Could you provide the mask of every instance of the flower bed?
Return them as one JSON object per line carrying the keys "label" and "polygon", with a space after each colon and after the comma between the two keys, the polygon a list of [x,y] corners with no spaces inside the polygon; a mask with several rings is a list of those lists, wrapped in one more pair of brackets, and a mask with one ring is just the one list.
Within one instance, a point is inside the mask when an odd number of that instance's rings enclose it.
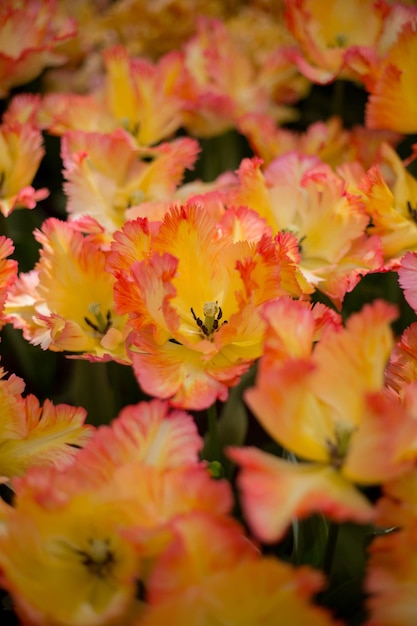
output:
{"label": "flower bed", "polygon": [[417,142],[417,8],[408,2],[319,0],[196,2],[11,0],[0,7],[0,329],[0,565],[1,623],[43,626],[274,626],[278,623],[305,626],[414,626],[417,618],[415,541],[417,536]]}

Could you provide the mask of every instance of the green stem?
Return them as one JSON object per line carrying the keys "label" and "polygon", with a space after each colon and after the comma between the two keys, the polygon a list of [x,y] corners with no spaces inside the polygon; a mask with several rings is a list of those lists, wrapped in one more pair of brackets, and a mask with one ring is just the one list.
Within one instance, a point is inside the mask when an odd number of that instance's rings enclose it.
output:
{"label": "green stem", "polygon": [[109,379],[107,365],[106,363],[92,363],[82,360],[77,360],[73,362],[71,379],[67,388],[65,401],[78,406],[83,406],[88,411],[88,422],[98,426],[102,424],[110,423],[115,416],[116,407],[114,390],[111,385]]}
{"label": "green stem", "polygon": [[243,156],[241,139],[236,130],[230,130],[221,135],[216,136],[200,141],[203,150],[200,159],[199,167],[201,170],[201,176],[205,182],[211,182],[224,171],[236,169],[239,165]]}
{"label": "green stem", "polygon": [[219,436],[218,431],[217,414],[217,410],[215,403],[207,409],[207,424],[208,428],[207,455],[208,460],[213,461],[220,461],[221,454]]}
{"label": "green stem", "polygon": [[333,565],[336,548],[338,537],[339,529],[339,525],[332,522],[329,522],[328,533],[326,549],[324,555],[322,568],[325,574],[328,578],[330,577]]}
{"label": "green stem", "polygon": [[11,238],[9,232],[9,226],[6,218],[0,213],[0,236],[3,235],[8,237]]}
{"label": "green stem", "polygon": [[304,546],[303,535],[301,531],[301,522],[297,519],[292,520],[293,545],[292,554],[291,560],[294,565],[301,565],[304,552]]}
{"label": "green stem", "polygon": [[345,82],[341,80],[336,80],[333,86],[332,110],[332,114],[343,118],[343,112],[345,97]]}

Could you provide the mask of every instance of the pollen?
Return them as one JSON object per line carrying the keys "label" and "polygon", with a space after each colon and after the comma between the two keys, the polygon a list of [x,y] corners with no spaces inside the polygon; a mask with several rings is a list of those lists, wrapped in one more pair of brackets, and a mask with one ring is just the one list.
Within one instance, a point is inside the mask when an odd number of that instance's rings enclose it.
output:
{"label": "pollen", "polygon": [[217,301],[215,302],[208,302],[204,304],[203,308],[203,312],[205,317],[216,318],[220,311],[220,315],[219,320],[221,316],[221,309],[219,306]]}

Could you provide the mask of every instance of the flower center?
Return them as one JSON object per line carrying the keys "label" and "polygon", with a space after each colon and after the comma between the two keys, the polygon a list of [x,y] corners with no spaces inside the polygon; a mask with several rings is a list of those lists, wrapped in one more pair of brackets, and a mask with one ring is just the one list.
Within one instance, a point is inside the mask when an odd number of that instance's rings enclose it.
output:
{"label": "flower center", "polygon": [[93,316],[93,320],[86,316],[84,318],[85,323],[99,335],[103,337],[112,326],[111,312],[112,311],[108,310],[105,318],[101,312],[101,308],[99,303],[91,303],[88,308],[90,314]]}
{"label": "flower center", "polygon": [[110,548],[110,543],[109,539],[90,539],[88,541],[88,549],[79,551],[82,563],[88,568],[91,573],[99,578],[105,578],[109,576],[116,561],[113,553]]}
{"label": "flower center", "polygon": [[327,442],[330,459],[331,464],[337,469],[341,468],[344,462],[344,460],[348,451],[349,442],[351,437],[352,432],[347,430],[337,433],[336,442]]}
{"label": "flower center", "polygon": [[347,47],[348,43],[348,38],[346,34],[342,32],[335,34],[333,40],[328,43],[328,47],[332,49],[332,48],[336,48]]}
{"label": "flower center", "polygon": [[[213,302],[206,302],[203,307],[204,321],[194,313],[193,307],[190,309],[195,322],[199,328],[203,337],[211,337],[215,331],[217,331],[219,327],[219,322],[222,318],[223,314],[221,307],[218,305],[218,301]],[[223,320],[222,325],[228,322],[227,320]]]}
{"label": "flower center", "polygon": [[74,556],[81,565],[86,567],[91,575],[98,577],[97,578],[104,579],[112,575],[112,571],[117,562],[114,551],[111,547],[111,539],[107,537],[105,538],[93,538],[91,537],[87,539],[86,545],[83,541],[83,547],[65,539],[59,539],[53,542],[48,546],[48,550],[54,557],[66,562],[73,562]]}

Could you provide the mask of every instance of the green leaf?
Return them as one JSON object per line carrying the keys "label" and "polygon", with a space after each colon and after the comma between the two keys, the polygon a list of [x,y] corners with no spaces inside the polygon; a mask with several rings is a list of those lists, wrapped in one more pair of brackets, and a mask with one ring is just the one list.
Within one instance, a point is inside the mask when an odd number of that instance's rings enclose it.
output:
{"label": "green leaf", "polygon": [[365,598],[363,583],[366,568],[367,556],[367,546],[370,536],[374,531],[374,526],[349,523],[339,525],[338,537],[333,560],[331,574],[327,587],[319,596],[319,603],[331,609],[337,617],[343,619],[348,626],[356,626],[364,623],[366,610],[364,602]]}
{"label": "green leaf", "polygon": [[322,566],[323,560],[327,545],[328,537],[328,523],[323,515],[319,514],[308,517],[303,520],[294,520],[292,524],[293,538],[293,543],[292,562],[296,565],[307,564],[317,568]]}
{"label": "green leaf", "polygon": [[228,400],[223,407],[218,422],[218,435],[221,447],[223,448],[230,445],[239,446],[244,444],[246,438],[248,427],[248,412],[243,400],[243,391],[254,383],[255,373],[255,369],[253,366],[241,379],[237,386],[231,389]]}

